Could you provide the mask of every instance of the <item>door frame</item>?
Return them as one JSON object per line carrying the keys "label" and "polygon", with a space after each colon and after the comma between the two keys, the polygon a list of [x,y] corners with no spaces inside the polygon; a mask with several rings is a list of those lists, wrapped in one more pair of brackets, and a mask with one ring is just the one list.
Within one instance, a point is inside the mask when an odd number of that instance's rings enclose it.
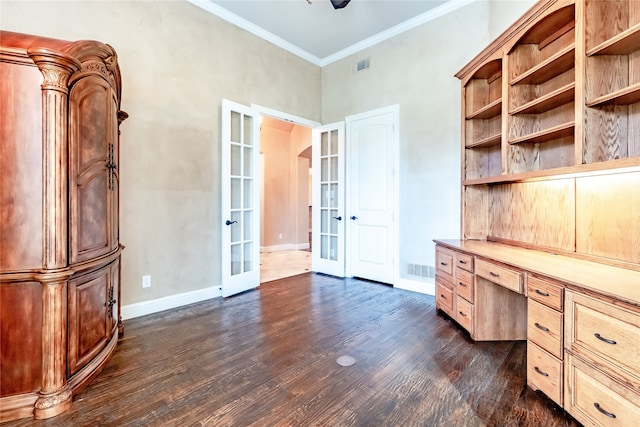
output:
{"label": "door frame", "polygon": [[[312,130],[321,125],[319,122],[299,116],[295,115],[253,103],[249,106],[258,113],[258,118],[260,119],[264,116],[306,127],[312,129]],[[261,184],[260,191],[260,201],[264,200],[264,186]],[[260,209],[260,228],[263,229],[263,223],[262,209]],[[262,240],[262,236],[260,236],[260,244]],[[261,163],[261,174],[263,169]]]}
{"label": "door frame", "polygon": [[256,110],[260,116],[267,116],[276,119],[311,128],[314,128],[321,125],[321,123],[308,119],[298,116],[287,113],[267,107],[256,104],[250,104],[251,108]]}
{"label": "door frame", "polygon": [[[387,106],[351,115],[345,117],[345,142],[346,146],[345,161],[345,179],[349,180],[349,159],[352,157],[350,151],[351,144],[349,143],[351,135],[351,130],[352,122],[359,120],[373,117],[379,115],[391,113],[393,115],[394,127],[393,135],[391,140],[393,157],[392,161],[393,167],[393,199],[392,206],[393,212],[392,216],[393,220],[392,231],[393,235],[392,252],[393,286],[395,287],[399,280],[400,257],[399,248],[400,231],[399,224],[399,219],[400,171],[399,166],[400,144],[400,125],[399,104],[393,104]],[[351,256],[347,256],[345,269],[347,277],[352,277],[351,270]],[[346,208],[348,212],[352,210],[349,200],[348,193],[348,182],[345,191],[347,199]],[[352,223],[348,220],[345,237],[350,236],[352,232]],[[345,244],[345,250],[348,255],[350,253],[350,249]]]}

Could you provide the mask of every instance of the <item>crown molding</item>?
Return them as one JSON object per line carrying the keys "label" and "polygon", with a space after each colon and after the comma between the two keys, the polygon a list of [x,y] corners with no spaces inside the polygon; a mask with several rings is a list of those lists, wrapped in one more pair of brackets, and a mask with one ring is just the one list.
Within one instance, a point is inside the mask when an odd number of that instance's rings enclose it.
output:
{"label": "crown molding", "polygon": [[391,38],[445,15],[469,4],[480,0],[450,0],[445,3],[437,7],[397,25],[359,42],[333,54],[321,59],[320,64],[321,67],[328,65]]}
{"label": "crown molding", "polygon": [[450,0],[443,4],[422,14],[361,41],[326,57],[320,58],[268,31],[208,0],[186,0],[190,3],[277,46],[299,57],[320,67],[328,65],[395,36],[438,18],[478,0]]}

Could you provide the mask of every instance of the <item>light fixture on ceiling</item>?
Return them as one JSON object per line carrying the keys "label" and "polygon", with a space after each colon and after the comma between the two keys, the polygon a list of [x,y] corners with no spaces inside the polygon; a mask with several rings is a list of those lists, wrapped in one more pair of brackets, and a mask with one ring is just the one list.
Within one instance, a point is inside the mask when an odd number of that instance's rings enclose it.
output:
{"label": "light fixture on ceiling", "polygon": [[[330,0],[332,5],[333,5],[334,9],[339,9],[343,8],[347,6],[351,0]],[[310,0],[306,0],[308,4],[312,5],[312,1]]]}
{"label": "light fixture on ceiling", "polygon": [[350,0],[330,0],[335,10],[336,9],[340,9],[345,7],[349,4]]}

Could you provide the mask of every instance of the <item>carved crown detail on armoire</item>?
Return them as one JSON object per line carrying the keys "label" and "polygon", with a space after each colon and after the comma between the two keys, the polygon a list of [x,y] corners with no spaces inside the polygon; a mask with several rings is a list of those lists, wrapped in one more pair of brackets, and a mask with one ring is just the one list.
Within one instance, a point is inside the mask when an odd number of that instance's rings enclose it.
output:
{"label": "carved crown detail on armoire", "polygon": [[123,247],[119,241],[119,125],[128,115],[120,110],[121,78],[115,49],[98,41],[67,41],[0,31],[0,176],[0,352],[0,421],[26,417],[49,418],[71,407],[73,395],[95,377],[104,366],[115,349],[122,326],[120,315],[120,258]]}

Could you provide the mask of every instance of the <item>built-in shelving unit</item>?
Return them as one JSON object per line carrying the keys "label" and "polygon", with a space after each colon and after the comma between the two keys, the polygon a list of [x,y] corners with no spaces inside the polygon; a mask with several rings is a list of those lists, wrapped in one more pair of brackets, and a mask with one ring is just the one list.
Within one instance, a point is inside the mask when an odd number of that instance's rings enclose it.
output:
{"label": "built-in shelving unit", "polygon": [[462,178],[464,185],[474,185],[507,182],[515,175],[520,182],[527,173],[534,179],[580,165],[587,168],[600,162],[622,161],[640,166],[640,2],[633,0],[545,0],[536,5],[537,10],[499,39],[457,75],[463,82],[464,151]]}
{"label": "built-in shelving unit", "polygon": [[502,59],[495,59],[488,62],[477,70],[467,81],[464,87],[465,119],[465,147],[467,163],[466,178],[475,178],[493,176],[499,176],[502,170],[500,149],[502,137],[502,112],[503,108],[502,87]]}
{"label": "built-in shelving unit", "polygon": [[[456,75],[462,82],[463,98],[462,122],[463,126],[461,188],[462,236],[466,239],[494,239],[581,256],[640,264],[640,250],[627,234],[637,220],[636,208],[612,209],[604,206],[623,206],[640,203],[640,98],[640,0],[542,0]],[[578,215],[578,208],[590,207],[589,203],[599,207],[597,214],[590,210]],[[600,194],[617,194],[604,204]],[[614,189],[609,182],[621,180]],[[616,245],[607,245],[605,241],[615,241]]]}
{"label": "built-in shelving unit", "polygon": [[575,5],[568,4],[550,13],[526,30],[507,53],[509,84],[507,93],[509,109],[509,114],[506,118],[508,135],[507,140],[508,144],[504,149],[508,162],[505,166],[506,173],[520,173],[554,167],[562,167],[574,164],[575,78],[575,57],[576,53],[575,34]]}
{"label": "built-in shelving unit", "polygon": [[[624,286],[618,275],[629,275],[628,295],[640,295],[640,224],[638,220],[640,201],[640,0],[541,0],[456,75],[462,83],[461,204],[461,240],[454,244],[437,240],[436,307],[451,316],[476,341],[484,338],[477,332],[497,318],[503,319],[502,324],[517,325],[527,318],[527,384],[551,398],[584,425],[635,425],[640,417],[639,367],[628,359],[633,343],[624,351],[615,350],[624,340],[604,342],[599,331],[610,324],[610,334],[621,338],[640,325],[637,300],[631,308],[620,300]],[[504,315],[501,309],[517,307],[518,301],[485,293],[497,284],[507,289],[511,297],[522,291],[521,268],[510,269],[509,257],[517,263],[542,255],[546,259],[526,274],[528,304]],[[611,285],[613,293],[596,302],[597,287]],[[558,270],[561,276],[542,277],[558,266],[558,258],[570,260]],[[500,76],[501,88],[488,89],[493,75]],[[591,280],[582,296],[577,288]],[[485,252],[473,252],[472,247],[492,248]],[[602,352],[617,352],[617,360]],[[500,309],[490,305],[499,299]],[[590,323],[598,327],[586,332]]]}

